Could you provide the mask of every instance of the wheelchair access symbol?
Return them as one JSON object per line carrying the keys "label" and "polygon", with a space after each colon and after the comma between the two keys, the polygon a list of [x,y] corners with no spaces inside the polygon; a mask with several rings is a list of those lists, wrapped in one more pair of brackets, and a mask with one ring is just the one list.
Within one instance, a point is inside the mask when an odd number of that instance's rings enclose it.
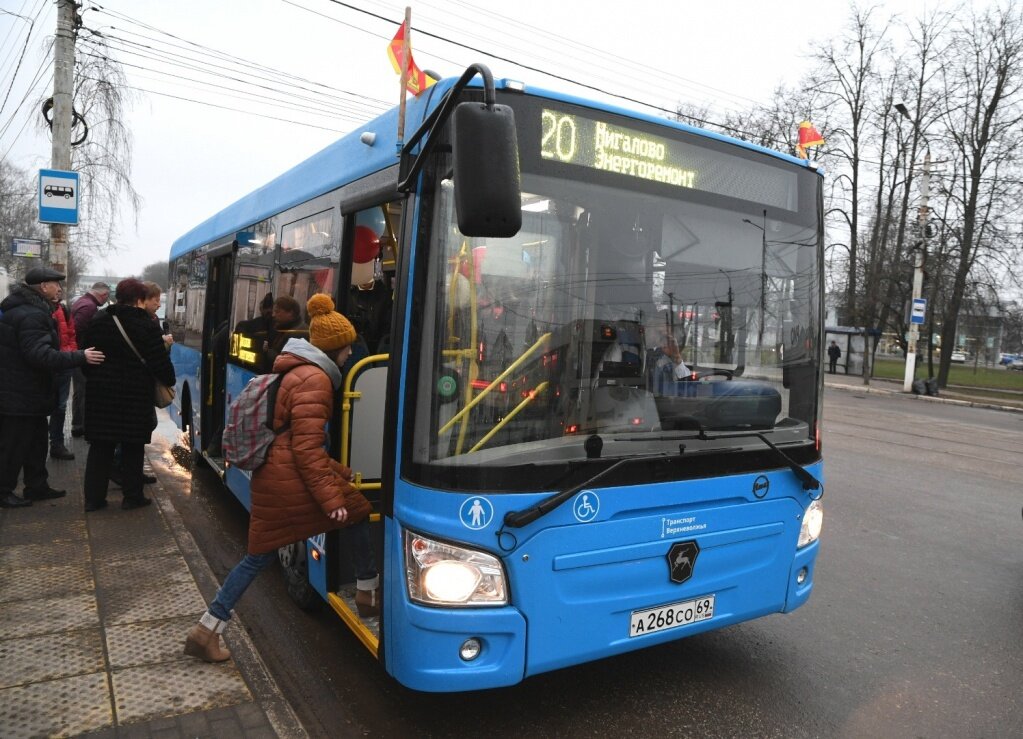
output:
{"label": "wheelchair access symbol", "polygon": [[494,517],[494,509],[492,504],[487,498],[479,496],[473,496],[462,503],[459,515],[462,524],[467,528],[474,530],[484,529],[490,524]]}
{"label": "wheelchair access symbol", "polygon": [[577,520],[584,523],[589,522],[595,519],[599,510],[599,499],[597,495],[594,491],[588,490],[578,494],[573,502],[573,512]]}

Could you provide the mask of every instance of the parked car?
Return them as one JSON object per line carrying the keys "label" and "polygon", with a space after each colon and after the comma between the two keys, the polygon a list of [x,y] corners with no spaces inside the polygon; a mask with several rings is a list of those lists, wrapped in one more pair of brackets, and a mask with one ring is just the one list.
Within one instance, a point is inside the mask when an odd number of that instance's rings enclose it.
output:
{"label": "parked car", "polygon": [[965,353],[961,352],[952,352],[949,360],[953,363],[964,363],[967,361],[967,357]]}
{"label": "parked car", "polygon": [[1017,358],[1010,363],[1006,368],[1010,370],[1023,371],[1023,358]]}
{"label": "parked car", "polygon": [[999,364],[1006,366],[1010,365],[1015,360],[1023,359],[1023,355],[1015,354],[1004,353],[1000,355]]}

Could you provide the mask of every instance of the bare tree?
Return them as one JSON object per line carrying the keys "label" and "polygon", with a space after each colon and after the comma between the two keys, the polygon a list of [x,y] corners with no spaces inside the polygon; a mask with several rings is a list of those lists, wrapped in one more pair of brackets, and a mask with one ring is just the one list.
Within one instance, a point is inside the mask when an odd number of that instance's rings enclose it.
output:
{"label": "bare tree", "polygon": [[848,256],[845,306],[846,320],[855,325],[863,320],[857,307],[857,281],[860,256],[859,251],[863,166],[866,143],[864,136],[871,100],[877,100],[878,73],[877,66],[879,57],[887,45],[884,32],[875,30],[871,19],[874,9],[862,11],[854,6],[851,10],[847,34],[823,48],[815,56],[819,68],[814,76],[814,87],[826,100],[832,115],[828,146],[832,154],[842,162],[843,168],[834,181],[839,190],[838,197],[848,202],[833,207],[832,211],[840,215],[848,232],[847,252]]}
{"label": "bare tree", "polygon": [[988,254],[994,253],[1009,237],[1000,221],[1005,212],[1018,212],[1013,197],[1018,201],[1019,181],[1006,178],[1007,171],[1018,171],[1018,150],[1023,144],[1023,10],[1017,4],[1004,8],[994,7],[978,15],[973,12],[955,32],[954,52],[943,69],[945,109],[942,115],[945,135],[950,142],[956,176],[947,193],[959,226],[951,232],[955,249],[948,255],[954,262],[954,274],[941,329],[942,353],[938,376],[939,386],[947,385],[951,351],[956,345],[958,319],[975,265]]}
{"label": "bare tree", "polygon": [[0,248],[0,264],[12,275],[25,266],[17,261],[25,259],[21,257],[14,257],[10,246],[14,238],[35,239],[45,242],[48,237],[46,231],[38,222],[37,203],[37,183],[35,178],[27,172],[7,162],[0,162],[0,245],[7,248]]}
{"label": "bare tree", "polygon": [[141,276],[141,280],[154,282],[158,284],[165,290],[168,288],[168,261],[158,261],[145,266],[142,271]]}

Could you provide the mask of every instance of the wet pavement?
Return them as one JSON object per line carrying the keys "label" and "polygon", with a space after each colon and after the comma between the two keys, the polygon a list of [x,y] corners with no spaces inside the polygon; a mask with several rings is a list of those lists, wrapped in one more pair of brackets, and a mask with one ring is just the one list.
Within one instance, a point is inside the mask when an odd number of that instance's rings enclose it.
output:
{"label": "wet pavement", "polygon": [[120,488],[111,483],[107,509],[85,514],[82,487],[88,445],[81,438],[68,445],[77,457],[74,461],[47,460],[51,486],[69,491],[65,498],[37,502],[29,508],[0,509],[0,738],[17,739],[24,737],[300,737],[306,734],[269,675],[237,617],[224,636],[234,659],[219,665],[206,664],[182,654],[184,635],[216,592],[217,582],[162,487],[188,476],[187,470],[176,469],[166,443],[147,448],[147,471],[156,474],[158,482],[145,488],[155,504],[141,509],[122,511]]}

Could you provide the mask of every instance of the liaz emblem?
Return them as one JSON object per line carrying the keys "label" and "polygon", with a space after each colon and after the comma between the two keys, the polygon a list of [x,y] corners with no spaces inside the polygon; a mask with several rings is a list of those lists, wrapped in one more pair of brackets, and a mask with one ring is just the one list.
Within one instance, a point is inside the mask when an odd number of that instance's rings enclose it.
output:
{"label": "liaz emblem", "polygon": [[697,557],[699,553],[699,547],[695,541],[675,542],[670,548],[667,555],[669,574],[671,581],[678,584],[684,583],[692,577]]}

